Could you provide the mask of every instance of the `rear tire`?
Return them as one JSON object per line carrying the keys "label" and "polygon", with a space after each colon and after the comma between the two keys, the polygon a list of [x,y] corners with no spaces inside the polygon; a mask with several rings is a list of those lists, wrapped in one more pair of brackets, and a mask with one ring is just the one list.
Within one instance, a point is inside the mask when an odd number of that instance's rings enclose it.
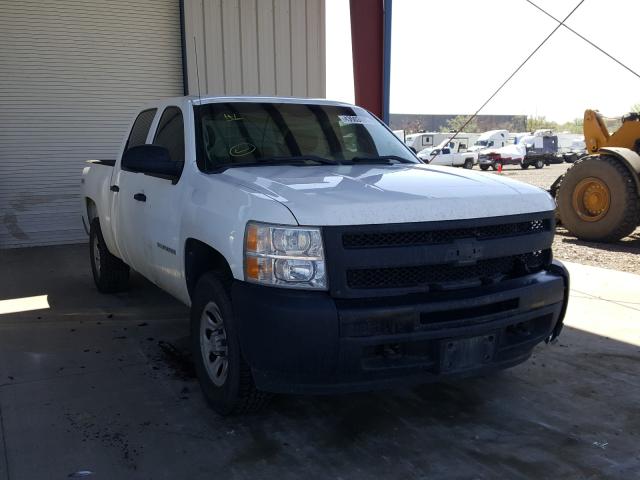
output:
{"label": "rear tire", "polygon": [[[592,155],[576,161],[572,167],[567,170],[558,187],[556,197],[559,215],[565,228],[578,238],[589,241],[614,242],[628,235],[636,228],[640,215],[640,204],[634,179],[628,169],[615,158],[601,155]],[[594,215],[590,218],[583,213],[577,211],[575,207],[578,200],[574,194],[582,183],[591,177],[607,186],[609,198],[606,212]]]}
{"label": "rear tire", "polygon": [[491,166],[492,170],[497,171],[498,169],[498,165],[501,163],[499,162],[495,162],[491,164]]}
{"label": "rear tire", "polygon": [[113,293],[123,291],[127,289],[128,285],[130,269],[124,262],[110,253],[105,243],[101,230],[98,218],[94,218],[90,225],[90,236],[89,249],[92,272],[95,284],[99,291],[103,293]]}
{"label": "rear tire", "polygon": [[230,297],[222,277],[213,271],[205,274],[198,280],[193,297],[193,303],[191,309],[191,339],[193,356],[197,375],[204,395],[210,406],[220,415],[236,415],[257,412],[267,404],[272,395],[256,390],[251,370],[242,355],[237,327],[235,323]]}
{"label": "rear tire", "polygon": [[473,160],[471,159],[466,159],[464,163],[463,168],[468,169],[472,169],[473,167]]}
{"label": "rear tire", "polygon": [[483,171],[487,171],[489,169],[489,165],[483,164],[482,165],[481,163],[480,168]]}
{"label": "rear tire", "polygon": [[540,159],[536,161],[534,166],[535,166],[536,169],[542,169],[544,166],[544,161]]}

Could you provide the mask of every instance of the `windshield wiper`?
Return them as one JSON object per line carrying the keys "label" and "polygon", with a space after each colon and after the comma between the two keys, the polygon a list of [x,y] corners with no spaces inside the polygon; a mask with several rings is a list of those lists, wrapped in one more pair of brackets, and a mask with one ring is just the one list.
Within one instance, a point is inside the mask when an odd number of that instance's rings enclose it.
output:
{"label": "windshield wiper", "polygon": [[403,157],[395,155],[381,155],[383,156],[367,157],[354,157],[346,161],[347,162],[359,163],[382,164],[388,164],[392,161],[396,161],[403,164],[410,164],[417,163]]}
{"label": "windshield wiper", "polygon": [[265,157],[255,158],[248,162],[242,162],[224,163],[218,164],[209,170],[209,173],[220,173],[230,168],[258,167],[267,166],[289,165],[300,166],[327,165],[339,165],[337,161],[314,155],[302,155],[298,156],[289,156]]}
{"label": "windshield wiper", "polygon": [[259,164],[290,164],[301,165],[310,164],[307,162],[314,162],[318,164],[329,165],[337,165],[341,162],[335,160],[315,155],[297,155],[293,156],[278,156],[257,158],[256,161]]}

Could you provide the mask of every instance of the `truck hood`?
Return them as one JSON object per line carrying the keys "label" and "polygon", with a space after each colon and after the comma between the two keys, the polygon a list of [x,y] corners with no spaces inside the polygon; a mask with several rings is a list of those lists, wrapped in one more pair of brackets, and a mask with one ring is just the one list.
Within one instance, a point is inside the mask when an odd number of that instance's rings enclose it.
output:
{"label": "truck hood", "polygon": [[283,166],[232,168],[221,174],[226,180],[265,195],[285,205],[296,218],[300,225],[315,225],[319,226],[398,223],[466,219],[547,211],[555,209],[555,202],[546,192],[536,187],[495,175],[451,168],[416,164],[412,165],[374,166],[370,165],[318,166]]}

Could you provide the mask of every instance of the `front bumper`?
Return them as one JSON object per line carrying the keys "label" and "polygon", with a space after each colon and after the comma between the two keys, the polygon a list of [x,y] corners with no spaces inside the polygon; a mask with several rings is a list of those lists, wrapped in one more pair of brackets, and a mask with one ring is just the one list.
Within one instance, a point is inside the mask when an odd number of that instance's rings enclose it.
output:
{"label": "front bumper", "polygon": [[[569,275],[562,264],[554,261],[549,270],[478,289],[461,290],[427,295],[415,294],[398,297],[358,299],[334,299],[326,292],[300,291],[259,286],[237,281],[232,286],[232,300],[244,355],[252,370],[257,387],[261,390],[286,393],[339,393],[420,384],[449,377],[475,375],[516,365],[529,357],[536,344],[559,336],[568,301]],[[484,342],[482,355],[467,356],[468,345]]]}

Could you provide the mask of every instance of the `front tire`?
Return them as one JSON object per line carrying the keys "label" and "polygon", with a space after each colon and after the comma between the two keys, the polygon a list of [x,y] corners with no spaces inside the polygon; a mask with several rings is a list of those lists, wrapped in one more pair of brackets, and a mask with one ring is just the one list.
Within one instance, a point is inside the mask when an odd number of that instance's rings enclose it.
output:
{"label": "front tire", "polygon": [[98,218],[94,218],[90,225],[90,240],[89,244],[91,265],[94,282],[99,291],[103,293],[114,293],[126,290],[128,285],[130,269],[124,262],[110,253],[105,243],[101,230]]}
{"label": "front tire", "polygon": [[483,171],[487,171],[489,169],[489,165],[483,164],[482,165],[481,163],[480,168]]}
{"label": "front tire", "polygon": [[242,355],[237,327],[235,323],[230,297],[221,276],[212,271],[200,277],[195,289],[191,311],[191,338],[194,361],[201,388],[207,401],[214,410],[221,415],[235,415],[256,412],[263,408],[271,396],[256,389],[251,370]]}
{"label": "front tire", "polygon": [[544,161],[540,159],[535,162],[535,168],[538,169],[542,169],[544,165]]}
{"label": "front tire", "polygon": [[520,165],[521,169],[525,170],[529,168],[530,165],[527,163],[521,163]]}
{"label": "front tire", "polygon": [[565,228],[580,239],[590,241],[611,242],[616,241],[628,235],[636,228],[640,215],[640,205],[634,179],[628,169],[613,157],[593,155],[579,160],[565,173],[558,187],[556,197],[559,215]]}

